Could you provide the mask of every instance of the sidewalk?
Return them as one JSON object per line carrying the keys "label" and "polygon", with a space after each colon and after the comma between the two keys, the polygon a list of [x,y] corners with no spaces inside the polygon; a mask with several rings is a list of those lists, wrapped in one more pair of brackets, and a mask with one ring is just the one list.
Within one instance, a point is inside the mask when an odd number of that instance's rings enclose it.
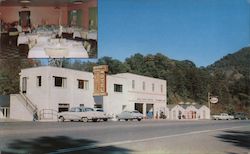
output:
{"label": "sidewalk", "polygon": [[0,118],[0,122],[23,122],[20,120],[13,119],[5,118]]}

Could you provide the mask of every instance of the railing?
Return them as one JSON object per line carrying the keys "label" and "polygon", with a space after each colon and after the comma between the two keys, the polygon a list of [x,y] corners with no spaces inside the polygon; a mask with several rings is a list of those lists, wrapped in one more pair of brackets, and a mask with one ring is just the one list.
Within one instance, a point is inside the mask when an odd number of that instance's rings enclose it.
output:
{"label": "railing", "polygon": [[38,110],[36,105],[34,105],[30,99],[21,92],[20,93],[21,96],[25,102],[25,105],[28,110],[34,115],[36,112],[37,114],[37,110]]}
{"label": "railing", "polygon": [[54,120],[54,116],[57,120],[58,116],[58,112],[56,110],[50,109],[42,109],[41,111],[40,109],[39,116],[39,120],[45,119],[48,120]]}

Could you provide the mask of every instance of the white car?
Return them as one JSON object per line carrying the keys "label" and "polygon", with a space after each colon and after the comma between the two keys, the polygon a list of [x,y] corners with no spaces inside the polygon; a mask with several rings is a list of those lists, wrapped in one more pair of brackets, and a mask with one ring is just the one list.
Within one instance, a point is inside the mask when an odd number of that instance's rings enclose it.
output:
{"label": "white car", "polygon": [[139,111],[135,110],[133,111],[124,111],[121,113],[117,115],[117,117],[118,121],[122,120],[126,120],[125,121],[137,119],[139,121],[141,121],[143,118],[143,113],[142,115]]}
{"label": "white car", "polygon": [[69,110],[70,111],[64,112],[62,112],[58,113],[58,120],[61,121],[65,121],[67,120],[72,121],[76,121],[89,122],[87,121],[91,120],[95,122],[99,120],[107,121],[108,119],[108,118],[104,112],[100,112],[96,111],[92,108],[86,107],[74,107]]}
{"label": "white car", "polygon": [[226,113],[222,113],[219,115],[214,115],[213,114],[212,119],[217,120],[230,120],[234,119],[234,116],[229,115]]}

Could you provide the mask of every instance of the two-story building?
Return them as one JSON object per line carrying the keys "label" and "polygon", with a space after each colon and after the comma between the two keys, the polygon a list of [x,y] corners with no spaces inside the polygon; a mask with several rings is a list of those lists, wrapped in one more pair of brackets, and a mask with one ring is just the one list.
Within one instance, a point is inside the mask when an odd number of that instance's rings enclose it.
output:
{"label": "two-story building", "polygon": [[103,108],[104,112],[114,116],[120,113],[124,110],[137,110],[145,115],[145,117],[155,117],[162,112],[167,113],[166,104],[166,88],[167,84],[165,80],[158,79],[129,73],[124,73],[113,75],[107,75],[105,79],[107,96],[97,96],[93,95],[94,87],[94,77],[93,73],[63,68],[47,66],[43,66],[41,67],[37,67],[22,69],[20,73],[20,94],[12,94],[10,98],[10,118],[24,120],[32,120],[35,113],[38,115],[39,119],[56,119],[57,112],[66,111],[71,107],[80,106]]}

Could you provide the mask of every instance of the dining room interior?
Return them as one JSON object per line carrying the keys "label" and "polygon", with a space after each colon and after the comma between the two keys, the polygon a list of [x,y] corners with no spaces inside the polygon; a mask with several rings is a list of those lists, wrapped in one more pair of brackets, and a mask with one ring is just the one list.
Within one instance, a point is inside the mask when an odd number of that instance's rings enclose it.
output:
{"label": "dining room interior", "polygon": [[88,58],[97,58],[98,25],[97,0],[0,0],[0,30],[1,34],[0,37],[1,41],[0,48],[0,59],[11,58]]}

